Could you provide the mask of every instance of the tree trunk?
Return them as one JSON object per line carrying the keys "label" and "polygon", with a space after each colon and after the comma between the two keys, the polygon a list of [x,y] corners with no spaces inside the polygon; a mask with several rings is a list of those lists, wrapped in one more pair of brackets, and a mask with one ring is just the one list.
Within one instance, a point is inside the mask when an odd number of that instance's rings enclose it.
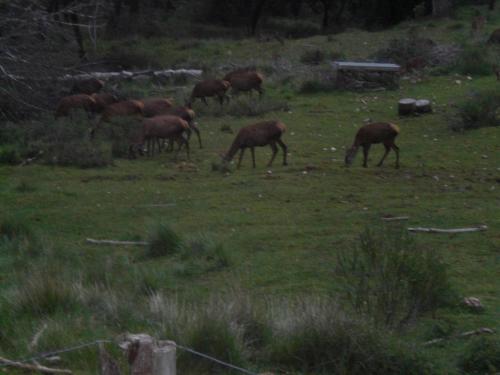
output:
{"label": "tree trunk", "polygon": [[489,3],[489,10],[493,11],[495,9],[495,5],[496,1],[494,0],[490,0]]}
{"label": "tree trunk", "polygon": [[262,11],[264,6],[266,2],[266,0],[259,0],[252,14],[251,21],[251,35],[255,35],[258,22],[262,14]]}
{"label": "tree trunk", "polygon": [[452,8],[452,0],[433,0],[433,5],[432,3],[433,9],[433,16],[441,17],[443,16],[445,17],[450,15]]}
{"label": "tree trunk", "polygon": [[323,0],[325,1],[322,1],[324,11],[323,11],[322,30],[322,31],[326,31],[329,25],[329,20],[330,2],[327,0]]}

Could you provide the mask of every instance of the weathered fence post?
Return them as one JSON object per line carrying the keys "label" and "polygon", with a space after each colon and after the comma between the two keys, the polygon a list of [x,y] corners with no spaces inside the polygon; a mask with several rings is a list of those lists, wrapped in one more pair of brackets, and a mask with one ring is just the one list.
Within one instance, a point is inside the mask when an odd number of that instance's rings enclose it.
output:
{"label": "weathered fence post", "polygon": [[157,345],[153,350],[153,375],[176,375],[176,346],[174,342],[170,341],[159,341]]}
{"label": "weathered fence post", "polygon": [[125,350],[130,368],[130,375],[176,375],[176,346],[174,341],[158,341],[146,334],[125,334],[120,341],[120,347]]}

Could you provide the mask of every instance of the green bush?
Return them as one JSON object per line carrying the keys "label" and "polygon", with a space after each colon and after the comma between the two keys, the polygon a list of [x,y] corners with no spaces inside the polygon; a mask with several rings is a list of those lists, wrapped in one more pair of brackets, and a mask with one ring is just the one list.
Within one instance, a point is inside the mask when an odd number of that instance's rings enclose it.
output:
{"label": "green bush", "polygon": [[500,92],[497,90],[488,90],[470,94],[467,98],[458,105],[458,111],[455,117],[450,118],[450,126],[452,130],[460,131],[479,128],[483,127],[500,126]]}
{"label": "green bush", "polygon": [[360,238],[360,243],[356,248],[341,252],[339,256],[337,270],[344,278],[345,284],[344,289],[346,296],[356,311],[373,320],[375,324],[387,326],[400,326],[411,322],[418,316],[426,312],[434,312],[437,308],[448,304],[453,293],[448,276],[447,267],[443,262],[437,249],[429,248],[419,248],[404,228],[400,227],[383,226],[374,228],[367,228]]}
{"label": "green bush", "polygon": [[326,60],[326,54],[322,51],[318,49],[314,49],[316,50],[308,50],[304,51],[300,57],[300,61],[304,64],[313,65],[318,65]]}
{"label": "green bush", "polygon": [[301,83],[299,88],[299,92],[303,94],[311,94],[325,92],[330,92],[336,89],[335,85],[333,81],[317,79],[307,79]]}
{"label": "green bush", "polygon": [[182,244],[182,240],[180,236],[172,229],[168,225],[163,223],[160,223],[153,227],[149,234],[148,243],[146,251],[146,257],[151,258],[170,255],[177,253],[181,248]]}
{"label": "green bush", "polygon": [[231,258],[224,248],[222,244],[215,242],[213,239],[206,235],[199,235],[188,240],[183,244],[180,256],[181,259],[187,266],[184,273],[190,273],[212,271],[219,270],[230,266],[231,262]]}
{"label": "green bush", "polygon": [[461,74],[483,76],[492,74],[492,67],[495,63],[495,59],[492,52],[483,45],[466,45],[459,56],[456,64],[454,68],[455,71]]}
{"label": "green bush", "polygon": [[13,145],[5,145],[0,147],[0,164],[4,164],[15,165],[20,163],[21,162],[21,158],[18,147],[17,147]]}
{"label": "green bush", "polygon": [[493,337],[481,337],[477,338],[474,338],[472,342],[467,346],[459,361],[459,366],[461,370],[468,374],[497,374],[500,370],[500,339]]}
{"label": "green bush", "polygon": [[287,324],[276,330],[274,340],[269,349],[270,355],[270,361],[288,369],[304,373],[364,374],[419,374],[428,373],[429,369],[424,358],[413,349],[399,342],[394,345],[388,340],[387,336],[375,330],[367,324],[352,318],[348,318],[333,304],[327,301],[319,302],[304,301],[298,306],[287,306]]}

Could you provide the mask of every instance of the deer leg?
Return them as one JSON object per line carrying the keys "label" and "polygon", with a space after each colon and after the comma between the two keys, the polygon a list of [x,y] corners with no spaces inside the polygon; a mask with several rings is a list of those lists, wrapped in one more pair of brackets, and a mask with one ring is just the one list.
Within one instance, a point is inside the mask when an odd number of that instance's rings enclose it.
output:
{"label": "deer leg", "polygon": [[367,163],[368,155],[371,145],[369,144],[365,145],[363,145],[363,154],[364,156],[363,167],[367,168]]}
{"label": "deer leg", "polygon": [[202,100],[207,107],[208,105],[208,103],[205,97],[202,97]]}
{"label": "deer leg", "polygon": [[259,99],[261,99],[264,93],[264,90],[259,86],[257,89],[257,90],[259,93]]}
{"label": "deer leg", "polygon": [[272,155],[270,160],[268,164],[268,166],[269,168],[272,164],[278,151],[278,149],[276,145],[276,143],[270,143],[270,146],[272,150]]}
{"label": "deer leg", "polygon": [[390,151],[391,147],[391,145],[389,144],[385,144],[384,142],[385,152],[381,160],[380,161],[377,165],[378,167],[382,166],[383,163],[386,157]]}
{"label": "deer leg", "polygon": [[189,162],[190,160],[190,152],[189,143],[189,139],[187,139],[183,136],[181,136],[181,138],[186,147],[187,159]]}
{"label": "deer leg", "polygon": [[399,147],[397,146],[393,143],[392,145],[392,149],[395,151],[396,155],[396,164],[395,168],[398,169],[399,167]]}
{"label": "deer leg", "polygon": [[283,165],[288,165],[287,162],[287,147],[281,139],[278,139],[277,142],[281,147],[283,152]]}
{"label": "deer leg", "polygon": [[199,147],[201,150],[202,146],[202,143],[199,129],[198,128],[193,122],[192,124],[190,124],[191,129],[195,132],[198,138],[199,142]]}
{"label": "deer leg", "polygon": [[255,148],[253,147],[250,148],[251,152],[253,165],[253,168],[256,168],[255,155]]}
{"label": "deer leg", "polygon": [[241,149],[238,162],[237,167],[237,169],[239,169],[242,161],[243,156],[245,149],[246,148],[241,148]]}

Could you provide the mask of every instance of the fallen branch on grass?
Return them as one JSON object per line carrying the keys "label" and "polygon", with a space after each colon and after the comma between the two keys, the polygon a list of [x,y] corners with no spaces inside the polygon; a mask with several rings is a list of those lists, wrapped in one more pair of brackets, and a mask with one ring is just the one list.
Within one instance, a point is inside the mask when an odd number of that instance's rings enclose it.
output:
{"label": "fallen branch on grass", "polygon": [[86,241],[87,243],[101,245],[114,245],[135,246],[147,246],[149,243],[145,241],[129,241],[109,240],[98,240],[90,238],[87,238]]}
{"label": "fallen branch on grass", "polygon": [[72,371],[67,369],[60,369],[50,368],[40,365],[32,365],[18,362],[14,361],[1,357],[0,358],[0,362],[7,366],[33,371],[45,373],[62,374],[72,374]]}
{"label": "fallen branch on grass", "polygon": [[468,331],[457,335],[445,338],[440,338],[428,341],[423,344],[424,346],[431,345],[447,340],[452,339],[465,338],[482,334],[493,334],[495,331],[492,329],[485,327],[483,327],[472,331]]}
{"label": "fallen branch on grass", "polygon": [[407,228],[408,231],[413,232],[439,233],[461,233],[470,232],[485,231],[489,228],[488,227],[487,225],[481,225],[476,227],[462,228],[449,229],[429,228],[421,227]]}
{"label": "fallen branch on grass", "polygon": [[384,221],[397,221],[408,220],[409,218],[409,216],[401,216],[397,217],[382,217],[381,219]]}

